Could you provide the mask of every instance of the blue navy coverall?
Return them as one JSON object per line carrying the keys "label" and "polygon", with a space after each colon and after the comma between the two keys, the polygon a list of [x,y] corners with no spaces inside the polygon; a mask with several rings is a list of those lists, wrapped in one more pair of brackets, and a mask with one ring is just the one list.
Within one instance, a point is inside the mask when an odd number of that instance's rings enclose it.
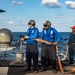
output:
{"label": "blue navy coverall", "polygon": [[38,38],[39,34],[39,32],[38,28],[34,27],[35,28],[30,28],[27,30],[27,34],[28,38],[26,41],[26,58],[28,69],[30,69],[31,65],[31,59],[33,59],[33,66],[34,70],[36,70],[38,65],[38,51],[37,42],[32,39]]}
{"label": "blue navy coverall", "polygon": [[75,53],[75,34],[71,33],[69,37],[68,46],[69,44],[69,50],[68,48],[69,52],[69,63],[72,64],[74,63],[74,57],[73,57]]}
{"label": "blue navy coverall", "polygon": [[[47,58],[49,58],[51,66],[52,66],[52,68],[56,70],[56,46],[54,45],[48,45],[44,43],[42,45],[42,50],[41,59],[42,67],[45,68],[47,66],[45,65],[47,61]],[[43,28],[42,33],[42,39],[47,41],[50,42],[58,42],[60,39],[60,35],[56,29],[51,27],[47,29]]]}

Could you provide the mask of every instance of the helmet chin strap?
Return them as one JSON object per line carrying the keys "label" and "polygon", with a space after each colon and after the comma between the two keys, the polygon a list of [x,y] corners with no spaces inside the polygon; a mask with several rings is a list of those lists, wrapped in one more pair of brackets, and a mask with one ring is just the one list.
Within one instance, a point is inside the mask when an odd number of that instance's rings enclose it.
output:
{"label": "helmet chin strap", "polygon": [[32,28],[34,28],[33,24],[31,27]]}
{"label": "helmet chin strap", "polygon": [[28,23],[28,25],[31,25],[35,26],[35,21],[34,20],[30,20]]}
{"label": "helmet chin strap", "polygon": [[34,28],[34,25],[30,24],[30,26],[29,24],[30,28]]}

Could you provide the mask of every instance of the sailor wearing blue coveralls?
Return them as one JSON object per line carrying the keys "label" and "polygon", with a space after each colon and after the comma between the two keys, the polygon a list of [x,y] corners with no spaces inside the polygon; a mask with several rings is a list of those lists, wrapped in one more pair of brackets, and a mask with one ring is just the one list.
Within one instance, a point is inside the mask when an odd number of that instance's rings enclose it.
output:
{"label": "sailor wearing blue coveralls", "polygon": [[31,20],[28,22],[29,28],[27,31],[27,35],[23,38],[26,40],[26,57],[27,65],[27,69],[24,71],[30,71],[31,69],[31,58],[33,61],[33,65],[34,73],[37,73],[38,61],[38,51],[37,42],[32,39],[38,38],[39,34],[39,32],[38,28],[35,27],[35,21],[33,20]]}
{"label": "sailor wearing blue coveralls", "polygon": [[49,57],[50,63],[53,69],[53,73],[57,73],[56,66],[56,45],[60,39],[60,35],[56,29],[52,27],[51,28],[51,24],[50,21],[45,21],[43,26],[44,26],[43,30],[42,31],[42,39],[49,42],[54,42],[54,43],[50,45],[43,43],[42,46],[42,50],[41,59],[42,69],[41,67],[40,71],[45,71],[45,69],[46,65],[45,65],[47,61],[47,57],[48,59]]}
{"label": "sailor wearing blue coveralls", "polygon": [[75,48],[75,26],[70,27],[72,28],[72,31],[69,37],[68,45],[69,49],[68,47],[69,53],[69,64],[74,64],[74,60]]}

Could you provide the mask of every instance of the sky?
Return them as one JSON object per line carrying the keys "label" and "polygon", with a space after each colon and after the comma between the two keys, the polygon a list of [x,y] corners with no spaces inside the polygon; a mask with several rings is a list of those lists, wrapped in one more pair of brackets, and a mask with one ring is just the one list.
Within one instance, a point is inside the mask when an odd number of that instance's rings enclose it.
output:
{"label": "sky", "polygon": [[35,20],[36,24],[36,26],[39,30],[41,32],[42,30],[44,21],[48,21],[47,20],[51,22],[51,26],[58,30],[58,32],[71,32],[71,27],[75,25],[75,0],[0,0],[0,9],[2,9],[6,11],[7,12],[0,13],[0,29],[4,28],[8,28],[9,29],[13,32],[26,32],[28,28],[28,24],[29,20]]}

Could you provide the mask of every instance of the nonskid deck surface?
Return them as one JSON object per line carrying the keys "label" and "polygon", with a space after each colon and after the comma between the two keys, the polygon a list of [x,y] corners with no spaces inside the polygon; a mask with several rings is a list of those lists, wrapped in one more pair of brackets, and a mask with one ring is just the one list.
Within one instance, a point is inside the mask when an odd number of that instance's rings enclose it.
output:
{"label": "nonskid deck surface", "polygon": [[[43,72],[39,72],[36,74],[33,73],[33,71],[27,72],[23,72],[24,68],[25,67],[0,67],[0,75],[65,75],[63,74],[59,71],[57,71],[57,74],[53,74],[52,70],[51,69]],[[67,70],[69,73],[70,69],[74,68],[72,67],[74,66],[69,66],[68,65]],[[75,73],[70,73],[68,74],[64,74],[67,75],[75,75]]]}
{"label": "nonskid deck surface", "polygon": [[[62,74],[58,69],[57,74],[53,74],[53,73],[51,68],[43,72],[39,72],[36,74],[33,73],[33,70],[32,70],[28,72],[25,71],[24,73],[23,71],[25,67],[25,64],[21,63],[16,63],[15,61],[11,64],[10,65],[11,61],[2,61],[1,59],[0,64],[0,75],[65,75],[63,74]],[[75,64],[71,65],[68,65],[66,68],[65,72],[69,72],[72,68],[75,68]],[[68,74],[64,74],[67,75],[75,75],[75,73],[71,73],[71,72]]]}

